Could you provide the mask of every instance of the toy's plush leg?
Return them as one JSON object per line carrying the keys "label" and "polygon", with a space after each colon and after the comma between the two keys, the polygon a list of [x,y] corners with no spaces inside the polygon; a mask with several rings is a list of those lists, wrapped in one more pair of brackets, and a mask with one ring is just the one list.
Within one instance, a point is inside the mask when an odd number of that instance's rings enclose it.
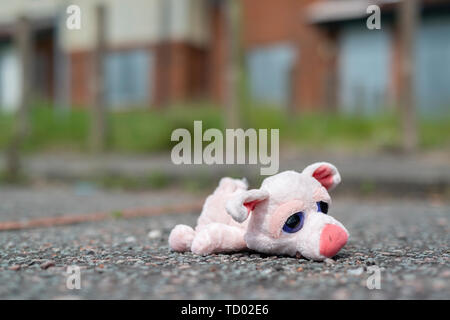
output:
{"label": "toy's plush leg", "polygon": [[200,226],[196,229],[196,233],[192,242],[191,251],[196,254],[204,255],[213,253],[238,251],[247,248],[244,238],[245,230],[240,228],[219,223],[212,223],[206,225]]}
{"label": "toy's plush leg", "polygon": [[172,250],[182,252],[190,250],[191,246],[193,240],[195,235],[195,231],[189,226],[180,224],[175,226],[172,230],[169,236],[169,245]]}

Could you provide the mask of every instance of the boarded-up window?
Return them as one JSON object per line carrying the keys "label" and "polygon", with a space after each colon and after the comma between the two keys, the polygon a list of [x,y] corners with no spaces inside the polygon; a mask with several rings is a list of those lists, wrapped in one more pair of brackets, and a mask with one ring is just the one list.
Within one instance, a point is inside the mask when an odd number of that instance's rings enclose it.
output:
{"label": "boarded-up window", "polygon": [[151,82],[153,78],[153,55],[145,50],[135,50],[133,51],[115,52],[109,53],[105,61],[106,86],[106,90],[105,94],[108,105],[112,107],[141,106],[148,105],[152,98],[152,93],[151,88],[153,87]]}
{"label": "boarded-up window", "polygon": [[247,62],[249,79],[250,91],[252,98],[256,101],[287,107],[289,105],[291,96],[291,78],[294,56],[294,49],[289,45],[280,45],[268,46],[250,50],[247,56]]}
{"label": "boarded-up window", "polygon": [[0,110],[13,111],[18,107],[20,102],[21,86],[21,77],[19,60],[16,52],[13,47],[8,45],[0,47]]}
{"label": "boarded-up window", "polygon": [[425,114],[440,114],[446,111],[448,113],[450,109],[450,17],[441,17],[425,18],[421,23],[416,44],[416,73],[415,84],[419,107],[421,112]]}
{"label": "boarded-up window", "polygon": [[341,109],[347,112],[358,113],[372,113],[377,111],[387,103],[387,97],[391,59],[390,58],[390,31],[385,27],[381,30],[369,30],[363,24],[355,25],[351,24],[342,28],[339,41],[339,58],[338,65],[339,89],[339,102]]}

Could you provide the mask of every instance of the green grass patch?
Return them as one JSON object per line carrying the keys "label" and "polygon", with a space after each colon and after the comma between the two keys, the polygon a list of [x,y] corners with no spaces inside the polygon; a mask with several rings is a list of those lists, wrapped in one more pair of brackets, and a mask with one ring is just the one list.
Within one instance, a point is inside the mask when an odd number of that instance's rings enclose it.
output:
{"label": "green grass patch", "polygon": [[147,181],[148,185],[153,189],[161,189],[168,186],[170,183],[170,179],[165,173],[158,171],[154,171],[148,176]]}
{"label": "green grass patch", "polygon": [[450,121],[449,117],[445,117],[438,119],[425,119],[420,122],[420,133],[421,131],[420,141],[421,147],[427,149],[437,149],[435,148],[444,149],[450,149]]}
{"label": "green grass patch", "polygon": [[[254,107],[245,106],[241,111],[243,128],[268,129],[280,129],[280,137],[281,145],[312,148],[352,148],[387,149],[400,147],[401,137],[401,125],[400,118],[394,114],[363,116],[318,112],[301,113],[292,115],[275,108],[258,106]],[[209,128],[216,128],[223,130],[225,126],[223,108],[204,103],[205,104],[177,105],[160,110],[152,109],[131,109],[127,111],[115,111],[108,114],[109,126],[108,147],[111,152],[136,153],[144,153],[170,150],[177,143],[170,140],[172,131],[178,128],[185,128],[189,130],[193,139],[193,120],[203,120],[203,131]],[[89,152],[89,138],[90,116],[88,110],[77,108],[66,110],[41,105],[32,108],[30,133],[24,144],[24,151],[38,152],[59,150],[81,152]],[[442,117],[437,119],[420,119],[419,125],[420,133],[420,146],[425,149],[450,149],[450,117]],[[6,147],[13,128],[14,117],[10,114],[0,113],[0,151]],[[150,184],[160,185],[165,183],[163,178],[155,176],[148,179]]]}
{"label": "green grass patch", "polygon": [[111,133],[110,145],[113,150],[127,152],[151,152],[171,149],[177,143],[170,140],[172,131],[178,128],[187,128],[191,133],[191,137],[193,137],[193,126],[194,120],[202,120],[203,124],[203,130],[210,128],[222,128],[223,126],[220,111],[216,108],[204,105],[199,106],[173,107],[163,110],[143,110],[115,113],[110,115]]}

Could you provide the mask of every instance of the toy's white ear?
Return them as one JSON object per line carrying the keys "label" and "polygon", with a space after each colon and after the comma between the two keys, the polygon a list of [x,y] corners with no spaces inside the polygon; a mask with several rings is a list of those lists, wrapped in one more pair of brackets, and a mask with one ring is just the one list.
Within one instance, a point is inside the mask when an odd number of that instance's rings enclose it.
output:
{"label": "toy's white ear", "polygon": [[319,162],[310,165],[305,168],[302,173],[304,173],[313,177],[321,183],[327,190],[331,190],[337,186],[341,182],[341,178],[339,173],[336,167],[330,163],[324,162]]}
{"label": "toy's white ear", "polygon": [[243,192],[239,192],[227,201],[225,206],[227,213],[231,215],[234,220],[238,222],[242,222],[246,220],[251,212],[258,203],[264,200],[269,197],[269,193],[267,191],[258,189],[254,189]]}

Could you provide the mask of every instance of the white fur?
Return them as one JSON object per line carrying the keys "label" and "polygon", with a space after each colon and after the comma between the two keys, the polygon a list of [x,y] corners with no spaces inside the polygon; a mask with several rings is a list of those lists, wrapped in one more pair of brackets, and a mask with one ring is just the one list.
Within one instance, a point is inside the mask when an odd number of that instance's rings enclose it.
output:
{"label": "white fur", "polygon": [[[323,162],[310,165],[301,173],[294,171],[285,171],[265,179],[259,189],[247,190],[246,181],[227,178],[223,178],[214,193],[207,198],[195,230],[187,226],[178,225],[172,230],[169,240],[170,247],[176,251],[191,251],[197,254],[208,254],[220,252],[238,251],[247,248],[270,254],[284,254],[293,256],[300,254],[305,257],[316,260],[324,260],[326,257],[320,253],[320,245],[322,230],[326,225],[331,224],[340,227],[348,237],[348,232],[342,224],[332,217],[317,211],[317,202],[324,201],[330,204],[331,200],[325,187],[313,177],[315,170],[324,165],[327,166],[328,180],[333,182],[331,186],[326,184],[329,189],[334,188],[341,180],[339,173],[333,165]],[[289,216],[300,211],[304,213],[304,225],[297,233],[287,233],[281,229]],[[248,220],[249,213],[244,204],[255,201],[256,204]]]}
{"label": "white fur", "polygon": [[307,175],[312,176],[315,170],[319,168],[320,166],[325,165],[332,169],[333,175],[333,182],[332,186],[328,189],[329,191],[335,188],[341,181],[341,177],[337,169],[333,164],[326,162],[318,162],[308,166],[301,172]]}

